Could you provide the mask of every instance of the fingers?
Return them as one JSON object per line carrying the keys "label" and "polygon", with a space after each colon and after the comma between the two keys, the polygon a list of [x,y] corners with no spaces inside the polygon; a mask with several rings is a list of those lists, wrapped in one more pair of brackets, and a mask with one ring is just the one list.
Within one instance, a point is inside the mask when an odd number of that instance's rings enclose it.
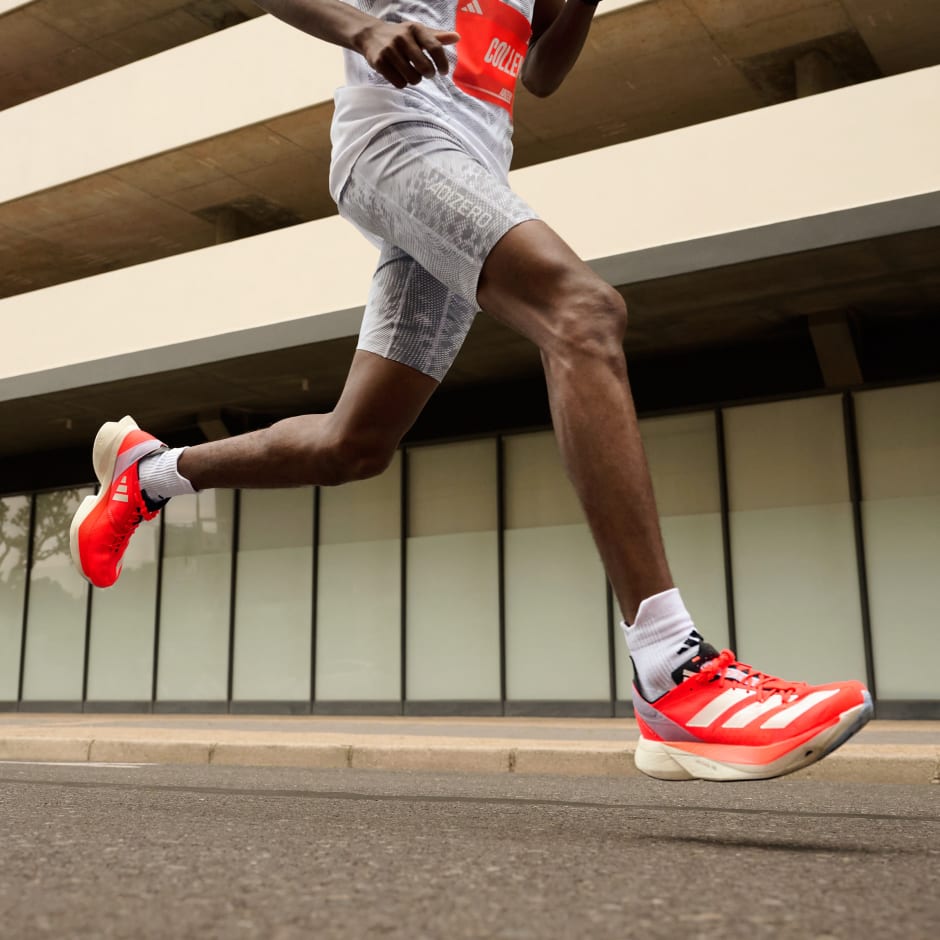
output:
{"label": "fingers", "polygon": [[414,27],[407,32],[399,34],[396,40],[396,49],[421,77],[432,77],[435,73],[435,67],[424,53],[423,49],[424,45],[422,32],[420,27]]}
{"label": "fingers", "polygon": [[[421,81],[422,76],[412,64],[408,54],[400,52],[398,48],[391,46],[384,50],[379,62],[379,70],[396,88],[402,88],[409,84],[416,84]],[[433,68],[429,72],[433,75]]]}
{"label": "fingers", "polygon": [[409,84],[417,84],[423,78],[433,77],[436,73],[447,74],[449,65],[444,47],[458,41],[460,37],[456,32],[434,30],[419,24],[404,24],[395,29],[393,36],[386,40],[376,58],[372,63],[374,68],[395,87],[402,88]]}
{"label": "fingers", "polygon": [[422,27],[418,39],[423,49],[431,59],[438,72],[443,75],[447,74],[449,70],[449,63],[443,46],[455,43],[460,39],[458,32],[435,31]]}

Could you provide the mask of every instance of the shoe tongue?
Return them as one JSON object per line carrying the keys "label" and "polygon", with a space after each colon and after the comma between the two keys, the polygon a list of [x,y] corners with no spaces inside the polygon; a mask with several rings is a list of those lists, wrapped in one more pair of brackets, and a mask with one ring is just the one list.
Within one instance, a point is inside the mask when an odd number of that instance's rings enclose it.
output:
{"label": "shoe tongue", "polygon": [[678,685],[686,679],[700,672],[704,665],[719,655],[718,651],[708,643],[703,641],[695,654],[672,673],[672,679]]}
{"label": "shoe tongue", "polygon": [[168,502],[170,498],[157,499],[153,499],[143,490],[141,490],[141,495],[148,512],[155,513],[164,507]]}

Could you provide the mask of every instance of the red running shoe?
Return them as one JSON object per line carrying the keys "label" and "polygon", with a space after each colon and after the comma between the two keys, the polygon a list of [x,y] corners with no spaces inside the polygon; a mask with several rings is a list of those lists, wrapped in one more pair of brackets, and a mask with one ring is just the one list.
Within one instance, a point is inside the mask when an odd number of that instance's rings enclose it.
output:
{"label": "red running shoe", "polygon": [[100,486],[98,493],[83,500],[71,522],[70,541],[72,561],[83,577],[96,587],[108,587],[115,583],[120,573],[124,554],[130,539],[140,522],[154,518],[164,503],[149,503],[139,489],[138,461],[166,445],[140,429],[130,416],[125,416],[120,422],[105,422],[96,436],[93,448],[93,464]]}
{"label": "red running shoe", "polygon": [[647,701],[635,684],[633,698],[641,737],[635,753],[636,767],[649,776],[669,780],[756,780],[784,775],[817,761],[837,748],[869,721],[874,710],[869,692],[860,682],[852,681],[816,686],[775,678],[736,661],[730,649],[720,653],[703,643],[700,653],[673,674],[679,684],[653,703]]}

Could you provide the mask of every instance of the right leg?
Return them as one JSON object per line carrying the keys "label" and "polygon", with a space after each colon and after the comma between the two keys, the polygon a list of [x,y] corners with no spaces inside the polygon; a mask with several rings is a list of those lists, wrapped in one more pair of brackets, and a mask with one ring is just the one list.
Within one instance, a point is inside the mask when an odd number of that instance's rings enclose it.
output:
{"label": "right leg", "polygon": [[255,488],[337,484],[380,474],[387,466],[401,440],[439,384],[476,311],[459,297],[454,298],[406,253],[386,245],[373,283],[357,350],[341,397],[333,412],[292,417],[263,430],[180,450],[167,450],[155,437],[139,429],[131,417],[104,424],[94,442],[93,461],[100,484],[99,493],[86,499],[73,518],[70,534],[72,557],[80,573],[95,586],[106,587],[117,581],[126,545],[140,521],[153,518],[167,498],[195,490],[218,487]]}
{"label": "right leg", "polygon": [[342,394],[333,412],[285,418],[266,429],[187,448],[179,458],[179,471],[198,490],[217,487],[246,488],[284,487],[313,484],[334,485],[379,474],[386,468],[401,440],[439,384],[434,378],[393,360],[359,349],[356,353]]}
{"label": "right leg", "polygon": [[287,418],[263,430],[185,449],[179,459],[178,470],[198,490],[215,487],[258,488],[313,484],[335,485],[376,475],[386,468],[406,431],[411,427],[449,367],[473,319],[475,308],[436,280],[406,252],[385,243],[374,275],[355,357],[339,401],[332,412]]}

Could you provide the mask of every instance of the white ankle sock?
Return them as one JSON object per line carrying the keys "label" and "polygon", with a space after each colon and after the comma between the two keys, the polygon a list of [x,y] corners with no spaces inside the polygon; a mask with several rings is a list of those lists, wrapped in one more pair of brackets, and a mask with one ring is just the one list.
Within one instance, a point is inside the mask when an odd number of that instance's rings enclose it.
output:
{"label": "white ankle sock", "polygon": [[192,484],[178,472],[177,464],[179,457],[186,448],[174,448],[170,449],[162,449],[142,459],[138,467],[140,488],[153,503],[175,496],[189,494],[196,492]]}
{"label": "white ankle sock", "polygon": [[627,642],[639,688],[644,697],[653,702],[676,686],[673,676],[674,671],[698,653],[703,639],[697,631],[677,589],[674,588],[645,599],[640,605],[633,625],[621,624]]}

